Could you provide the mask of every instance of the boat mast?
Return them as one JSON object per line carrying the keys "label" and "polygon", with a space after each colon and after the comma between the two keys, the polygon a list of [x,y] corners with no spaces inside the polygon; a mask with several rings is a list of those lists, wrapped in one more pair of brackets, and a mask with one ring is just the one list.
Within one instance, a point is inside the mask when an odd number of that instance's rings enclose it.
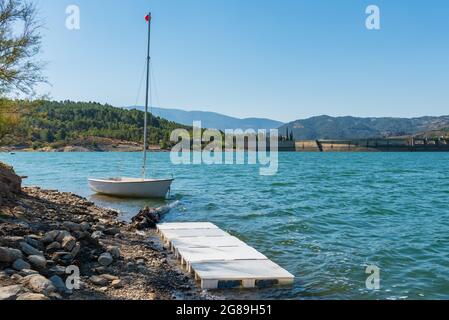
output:
{"label": "boat mast", "polygon": [[148,139],[147,141],[148,127],[147,123],[148,117],[149,92],[150,70],[150,64],[151,60],[150,53],[151,28],[151,11],[146,18],[148,22],[148,35],[147,58],[147,67],[146,90],[145,103],[144,126],[144,142],[143,159],[142,176],[144,180],[146,177],[146,169],[147,155]]}

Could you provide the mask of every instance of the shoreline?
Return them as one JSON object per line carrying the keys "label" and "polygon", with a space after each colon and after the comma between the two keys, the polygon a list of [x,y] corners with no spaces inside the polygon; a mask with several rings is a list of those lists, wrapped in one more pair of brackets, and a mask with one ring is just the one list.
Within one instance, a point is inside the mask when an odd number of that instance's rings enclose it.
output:
{"label": "shoreline", "polygon": [[[69,141],[62,141],[51,143],[42,144],[34,147],[31,143],[11,143],[4,142],[0,147],[0,152],[50,152],[48,153],[56,152],[143,152],[143,144],[136,142],[116,139],[96,137],[90,137],[83,139],[77,139]],[[166,152],[170,150],[161,148],[161,145],[157,144],[152,144],[148,146],[148,152]]]}
{"label": "shoreline", "polygon": [[[0,195],[0,299],[11,300],[19,299],[34,300],[163,300],[181,299],[190,300],[215,299],[215,297],[200,290],[191,276],[179,269],[175,259],[169,251],[163,247],[162,242],[153,230],[138,231],[133,225],[117,220],[118,212],[113,210],[99,207],[86,199],[71,193],[66,193],[53,190],[44,190],[38,187],[24,187],[20,193],[8,196]],[[77,266],[80,271],[80,289],[69,290],[65,285],[67,279],[70,275],[67,271],[67,266]]]}
{"label": "shoreline", "polygon": [[[107,153],[112,152],[135,153],[139,153],[143,152],[143,148],[130,148],[126,147],[106,148],[100,148],[96,149],[77,146],[68,146],[60,148],[53,149],[48,147],[37,149],[28,148],[10,147],[0,147],[0,153],[72,153],[81,152],[85,153],[92,152],[98,152]],[[146,151],[149,152],[170,152],[170,150],[163,149],[157,148],[151,148]]]}

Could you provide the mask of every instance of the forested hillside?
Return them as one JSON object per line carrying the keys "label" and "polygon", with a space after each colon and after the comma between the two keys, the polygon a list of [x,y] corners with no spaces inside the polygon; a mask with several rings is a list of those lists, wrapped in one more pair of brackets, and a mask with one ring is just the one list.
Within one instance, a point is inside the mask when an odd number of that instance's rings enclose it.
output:
{"label": "forested hillside", "polygon": [[[79,102],[65,101],[61,102],[51,101],[42,101],[34,106],[23,108],[20,113],[20,121],[11,132],[2,139],[3,145],[20,144],[36,148],[40,148],[44,146],[70,144],[71,141],[95,137],[116,139],[133,142],[143,142],[144,112],[136,110],[126,110],[93,102]],[[177,128],[190,128],[185,126],[149,115],[148,122],[150,126],[148,135],[150,143],[164,145],[169,142],[170,133]]]}

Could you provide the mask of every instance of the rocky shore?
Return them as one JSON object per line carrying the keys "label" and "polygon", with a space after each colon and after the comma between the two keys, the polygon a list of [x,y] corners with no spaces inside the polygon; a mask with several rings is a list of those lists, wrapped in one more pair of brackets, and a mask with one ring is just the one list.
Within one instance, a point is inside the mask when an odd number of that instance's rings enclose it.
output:
{"label": "rocky shore", "polygon": [[198,290],[190,276],[180,271],[169,252],[163,247],[151,226],[143,217],[154,214],[154,210],[144,210],[140,216],[134,223],[128,224],[118,220],[116,211],[98,207],[91,202],[74,194],[36,188],[20,188],[20,178],[15,175],[12,170],[2,165],[0,169],[0,300],[123,299],[208,299],[212,297]]}
{"label": "rocky shore", "polygon": [[[88,137],[83,139],[78,139],[70,141],[62,141],[35,146],[29,143],[14,144],[14,143],[6,141],[0,141],[0,152],[80,152],[142,152],[144,146],[140,143],[123,140],[98,137]],[[166,152],[170,150],[162,149],[160,145],[150,145],[147,149],[151,152]]]}

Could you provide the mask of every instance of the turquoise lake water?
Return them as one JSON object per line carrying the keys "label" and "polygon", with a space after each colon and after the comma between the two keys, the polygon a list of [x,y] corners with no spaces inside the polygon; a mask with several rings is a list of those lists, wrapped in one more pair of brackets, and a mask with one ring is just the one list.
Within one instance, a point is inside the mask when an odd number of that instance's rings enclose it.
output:
{"label": "turquoise lake water", "polygon": [[[449,299],[449,153],[279,153],[279,173],[274,176],[260,176],[258,165],[172,165],[166,152],[149,155],[156,169],[156,175],[176,177],[169,202],[179,199],[181,204],[166,216],[165,221],[211,221],[245,241],[295,275],[296,279],[293,287],[260,289],[247,291],[228,290],[223,295],[238,298],[332,299]],[[160,206],[164,201],[120,200],[92,195],[85,180],[89,177],[134,176],[139,175],[141,154],[137,153],[18,153],[14,155],[0,154],[0,160],[13,165],[19,174],[29,176],[25,184],[73,192],[89,198],[100,205],[120,210],[124,219],[128,219],[144,205]],[[380,290],[367,290],[365,269],[369,265],[380,267]]]}

